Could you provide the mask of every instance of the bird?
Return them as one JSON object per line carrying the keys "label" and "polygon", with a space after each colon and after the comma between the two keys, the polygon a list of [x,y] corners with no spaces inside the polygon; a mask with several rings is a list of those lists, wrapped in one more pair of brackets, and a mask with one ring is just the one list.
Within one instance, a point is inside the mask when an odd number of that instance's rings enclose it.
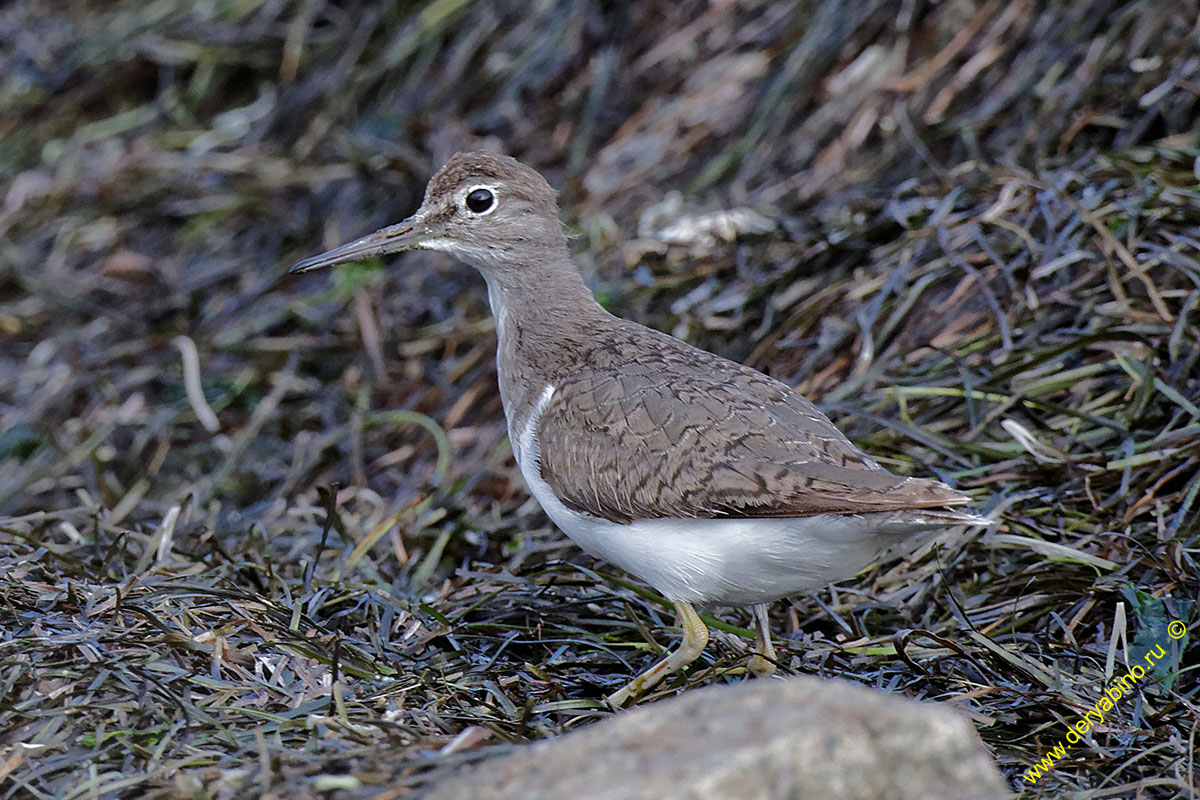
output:
{"label": "bird", "polygon": [[701,656],[710,632],[695,609],[705,605],[751,606],[756,644],[746,668],[755,676],[773,675],[777,662],[766,615],[771,602],[853,576],[891,546],[915,534],[958,525],[988,525],[988,519],[960,508],[972,498],[938,480],[893,475],[851,442],[814,404],[780,380],[611,313],[597,302],[572,259],[554,189],[539,172],[507,155],[478,151],[457,153],[429,181],[420,207],[407,219],[295,264],[292,274],[418,249],[441,251],[474,267],[483,276],[497,335],[497,377],[512,453],[529,490],[551,520],[580,548],[651,585],[674,605],[683,633],[679,646],[606,699],[613,709],[626,705]]}

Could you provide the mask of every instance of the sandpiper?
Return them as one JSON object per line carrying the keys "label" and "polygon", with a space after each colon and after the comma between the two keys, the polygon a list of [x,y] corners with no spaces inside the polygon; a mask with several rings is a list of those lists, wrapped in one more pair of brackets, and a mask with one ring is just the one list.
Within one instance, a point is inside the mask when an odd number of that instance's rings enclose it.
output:
{"label": "sandpiper", "polygon": [[509,157],[484,151],[455,154],[428,184],[422,205],[410,218],[292,266],[293,274],[417,248],[441,250],[475,267],[485,279],[498,337],[497,373],[513,454],[529,489],[553,522],[584,550],[648,582],[673,602],[684,629],[681,646],[607,699],[619,707],[700,656],[709,633],[694,604],[752,605],[757,645],[748,666],[755,675],[771,675],[776,664],[766,614],[769,602],[852,576],[885,549],[910,534],[946,526],[987,524],[982,517],[950,509],[970,502],[967,496],[938,481],[892,475],[851,443],[813,404],[780,381],[641,325],[612,315],[597,303],[571,259],[553,188],[538,172]]}

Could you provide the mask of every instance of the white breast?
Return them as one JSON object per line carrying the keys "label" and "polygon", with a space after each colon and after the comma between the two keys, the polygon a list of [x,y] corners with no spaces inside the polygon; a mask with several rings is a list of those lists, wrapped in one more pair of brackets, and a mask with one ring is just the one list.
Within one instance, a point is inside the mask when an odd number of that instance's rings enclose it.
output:
{"label": "white breast", "polygon": [[659,518],[620,524],[567,508],[542,477],[537,432],[541,416],[553,398],[556,387],[547,384],[522,430],[514,433],[514,454],[532,493],[554,523],[587,553],[605,560],[642,579],[672,600],[744,605],[766,602],[794,594],[814,590],[829,582],[851,577],[894,540],[878,533],[878,523],[852,514],[770,519],[695,519]]}

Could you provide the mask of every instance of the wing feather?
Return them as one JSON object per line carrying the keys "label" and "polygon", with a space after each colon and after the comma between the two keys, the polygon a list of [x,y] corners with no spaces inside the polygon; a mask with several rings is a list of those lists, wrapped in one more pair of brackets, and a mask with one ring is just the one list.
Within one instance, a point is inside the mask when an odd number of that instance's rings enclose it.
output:
{"label": "wing feather", "polygon": [[568,508],[622,523],[644,518],[786,517],[833,513],[860,513],[954,506],[969,502],[966,496],[937,481],[892,475],[852,444],[813,404],[786,386],[756,371],[661,335],[658,349],[607,344],[608,352],[637,361],[625,370],[577,368],[557,380],[554,398],[543,411],[538,428],[542,476]]}

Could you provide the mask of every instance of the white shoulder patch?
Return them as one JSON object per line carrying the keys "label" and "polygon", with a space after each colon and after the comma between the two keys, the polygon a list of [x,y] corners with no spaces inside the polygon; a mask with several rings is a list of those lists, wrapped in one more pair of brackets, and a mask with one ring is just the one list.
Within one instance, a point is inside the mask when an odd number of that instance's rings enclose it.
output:
{"label": "white shoulder patch", "polygon": [[540,476],[540,446],[538,440],[538,428],[540,419],[555,393],[555,386],[547,383],[527,419],[523,428],[518,435],[514,454],[523,473],[528,481],[530,469]]}

